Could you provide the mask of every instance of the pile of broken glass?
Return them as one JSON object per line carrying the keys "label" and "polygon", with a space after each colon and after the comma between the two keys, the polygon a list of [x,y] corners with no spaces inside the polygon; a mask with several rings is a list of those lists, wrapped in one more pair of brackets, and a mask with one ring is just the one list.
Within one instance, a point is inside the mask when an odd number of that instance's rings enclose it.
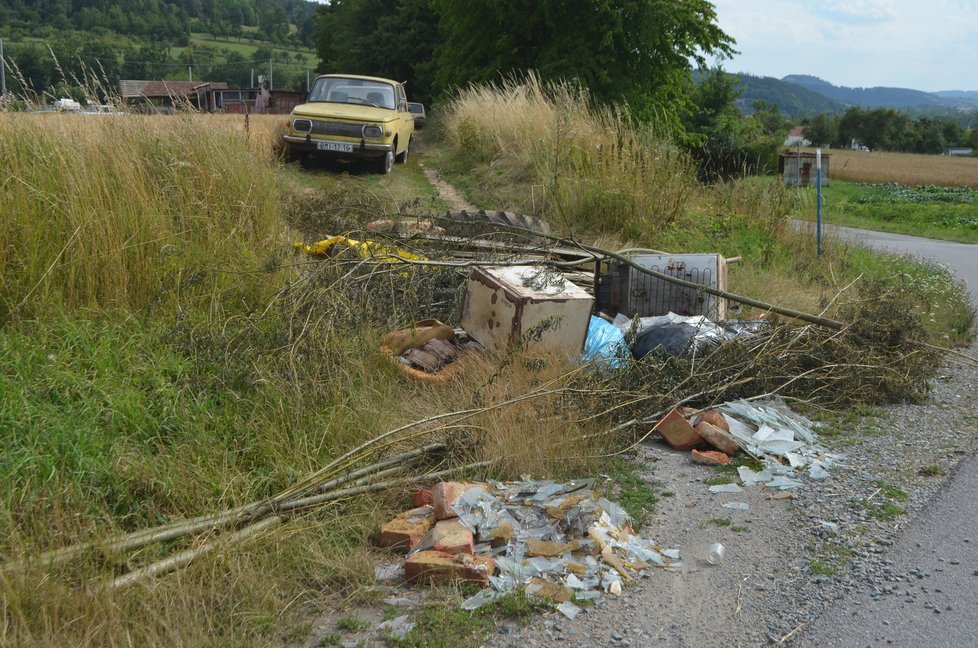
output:
{"label": "pile of broken glass", "polygon": [[771,488],[785,490],[801,487],[804,483],[797,478],[806,473],[812,480],[820,480],[829,477],[828,469],[842,460],[842,456],[830,453],[819,443],[816,431],[818,425],[790,408],[779,397],[751,402],[744,400],[730,402],[720,406],[729,426],[729,431],[742,449],[762,460],[764,466],[761,471],[754,471],[744,465],[737,469],[743,485],[764,484]]}

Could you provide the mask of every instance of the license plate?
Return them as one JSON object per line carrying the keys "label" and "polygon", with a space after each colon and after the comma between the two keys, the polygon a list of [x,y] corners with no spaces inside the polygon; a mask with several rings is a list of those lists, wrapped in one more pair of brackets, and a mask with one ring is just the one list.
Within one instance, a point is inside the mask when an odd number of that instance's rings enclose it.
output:
{"label": "license plate", "polygon": [[353,152],[353,143],[318,141],[317,144],[317,149],[321,151],[329,151],[351,153]]}

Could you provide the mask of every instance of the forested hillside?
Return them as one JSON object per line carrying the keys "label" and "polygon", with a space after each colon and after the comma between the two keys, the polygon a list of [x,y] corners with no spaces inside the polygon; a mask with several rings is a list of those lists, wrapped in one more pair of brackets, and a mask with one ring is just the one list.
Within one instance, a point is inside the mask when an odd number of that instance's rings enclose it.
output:
{"label": "forested hillside", "polygon": [[157,41],[163,40],[186,45],[193,31],[211,32],[229,36],[242,35],[247,28],[255,28],[266,40],[281,41],[289,36],[290,24],[294,24],[303,38],[311,36],[316,3],[303,0],[0,0],[0,23],[7,38],[35,37],[49,33],[68,30],[89,31],[97,34],[112,33],[144,37]]}

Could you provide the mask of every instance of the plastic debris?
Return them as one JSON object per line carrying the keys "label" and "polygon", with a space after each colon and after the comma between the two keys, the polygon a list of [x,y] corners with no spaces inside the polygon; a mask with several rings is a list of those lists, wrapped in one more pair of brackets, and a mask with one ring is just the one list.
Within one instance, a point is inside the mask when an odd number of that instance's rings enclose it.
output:
{"label": "plastic debris", "polygon": [[727,509],[744,511],[748,511],[750,507],[748,503],[742,502],[728,502],[723,504],[722,503],[722,507]]}
{"label": "plastic debris", "polygon": [[582,356],[582,363],[597,360],[611,368],[620,368],[626,358],[631,356],[624,335],[618,327],[597,316],[591,316],[584,347],[584,352]]}
{"label": "plastic debris", "polygon": [[728,484],[724,484],[714,485],[709,487],[709,491],[712,493],[739,493],[743,491],[743,490],[739,485],[732,483]]}
{"label": "plastic debris", "polygon": [[823,520],[817,520],[818,524],[832,533],[837,535],[840,531],[839,525],[835,523]]}
{"label": "plastic debris", "polygon": [[409,620],[409,615],[403,615],[384,622],[378,625],[377,629],[381,631],[386,631],[391,638],[397,640],[402,640],[417,625]]}
{"label": "plastic debris", "polygon": [[725,555],[725,548],[723,544],[719,543],[714,543],[709,546],[707,553],[707,561],[712,565],[719,565],[722,561]]}

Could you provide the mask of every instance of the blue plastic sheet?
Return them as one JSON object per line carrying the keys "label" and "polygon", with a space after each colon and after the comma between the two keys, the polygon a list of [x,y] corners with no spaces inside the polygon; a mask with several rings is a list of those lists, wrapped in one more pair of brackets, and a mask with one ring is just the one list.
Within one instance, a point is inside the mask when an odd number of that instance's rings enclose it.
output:
{"label": "blue plastic sheet", "polygon": [[622,331],[616,326],[597,316],[591,316],[582,358],[582,362],[589,362],[593,360],[599,360],[609,367],[618,368],[622,366],[625,357],[631,357]]}

